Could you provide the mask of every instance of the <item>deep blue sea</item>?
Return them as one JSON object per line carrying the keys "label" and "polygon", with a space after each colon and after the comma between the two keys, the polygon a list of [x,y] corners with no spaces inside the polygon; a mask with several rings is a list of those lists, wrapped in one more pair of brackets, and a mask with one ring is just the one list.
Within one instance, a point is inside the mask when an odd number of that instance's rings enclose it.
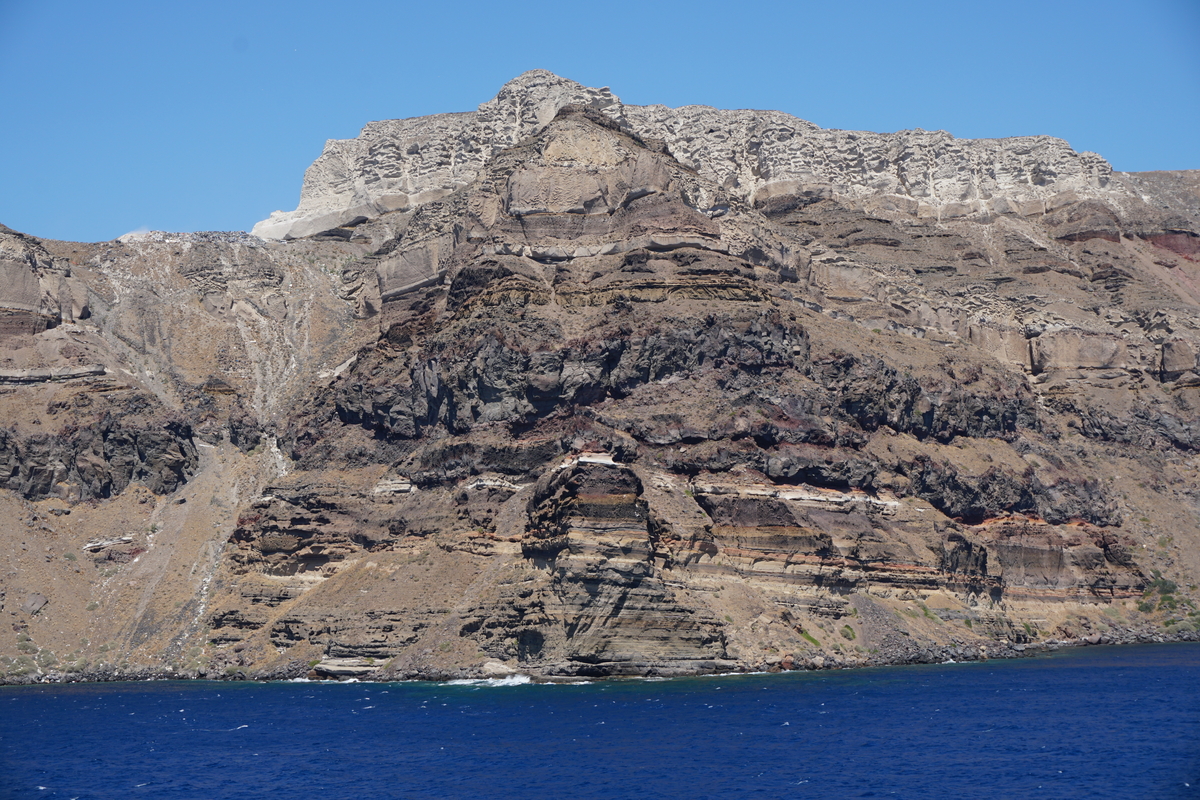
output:
{"label": "deep blue sea", "polygon": [[602,682],[572,685],[164,682],[0,688],[0,796],[7,798],[485,798],[1200,798],[1200,643],[1075,649],[1023,660],[807,673]]}

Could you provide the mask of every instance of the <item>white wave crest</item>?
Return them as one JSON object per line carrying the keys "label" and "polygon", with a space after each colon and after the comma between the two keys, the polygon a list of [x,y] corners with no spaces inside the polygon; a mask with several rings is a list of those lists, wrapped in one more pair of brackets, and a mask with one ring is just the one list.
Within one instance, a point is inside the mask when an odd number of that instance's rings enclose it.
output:
{"label": "white wave crest", "polygon": [[475,679],[461,679],[451,680],[447,682],[448,685],[497,687],[523,685],[531,683],[531,679],[528,675],[518,674],[497,678]]}

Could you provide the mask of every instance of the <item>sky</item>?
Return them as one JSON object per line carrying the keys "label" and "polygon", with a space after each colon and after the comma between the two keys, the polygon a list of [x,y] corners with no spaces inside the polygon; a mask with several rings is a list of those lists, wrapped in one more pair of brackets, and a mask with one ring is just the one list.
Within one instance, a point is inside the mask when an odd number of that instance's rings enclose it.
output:
{"label": "sky", "polygon": [[367,121],[473,109],[526,69],[543,68],[590,86],[608,86],[626,103],[778,109],[828,128],[881,131],[923,128],[969,138],[1049,134],[1105,156],[1117,170],[1200,169],[1200,0],[1006,0],[1002,2],[807,2],[647,2],[473,2],[225,2],[187,3],[57,0],[0,0],[0,224],[44,238],[102,242],[133,230],[246,230],[275,210],[295,209],[304,172],[330,138],[353,138]]}

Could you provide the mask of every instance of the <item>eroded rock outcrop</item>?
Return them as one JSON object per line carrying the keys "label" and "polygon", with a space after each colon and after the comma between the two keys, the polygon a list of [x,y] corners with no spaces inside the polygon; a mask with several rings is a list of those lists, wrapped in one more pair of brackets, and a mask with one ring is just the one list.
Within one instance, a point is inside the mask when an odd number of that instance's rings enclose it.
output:
{"label": "eroded rock outcrop", "polygon": [[85,290],[78,280],[72,280],[69,267],[51,256],[38,240],[0,225],[0,329],[0,337],[39,333],[60,323],[89,316]]}
{"label": "eroded rock outcrop", "polygon": [[[630,132],[661,143],[684,165],[699,172],[716,188],[704,192],[701,204],[716,213],[732,198],[759,206],[791,197],[815,198],[839,196],[872,202],[922,216],[953,217],[979,213],[1043,213],[1068,201],[1111,194],[1133,196],[1130,190],[1113,185],[1111,166],[1095,153],[1075,153],[1063,140],[1042,136],[995,140],[959,140],[945,132],[909,131],[893,134],[828,130],[779,112],[721,110],[705,107],[628,106],[606,89],[591,89],[541,70],[529,71],[509,82],[494,99],[479,106],[478,111],[369,124],[355,140],[331,140],[306,174],[298,210],[276,213],[256,226],[255,233],[270,238],[298,238],[397,210],[406,210],[447,195],[476,178],[490,157],[545,128],[563,106],[575,104],[590,107]],[[553,191],[579,193],[570,183],[594,180],[575,171]],[[518,182],[525,194],[536,186],[526,179]]]}

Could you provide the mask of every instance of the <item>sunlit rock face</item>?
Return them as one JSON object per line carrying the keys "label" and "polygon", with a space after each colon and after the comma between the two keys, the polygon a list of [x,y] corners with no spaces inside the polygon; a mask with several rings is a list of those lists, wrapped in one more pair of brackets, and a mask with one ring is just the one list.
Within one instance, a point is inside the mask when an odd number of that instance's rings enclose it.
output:
{"label": "sunlit rock face", "polygon": [[276,212],[254,227],[257,235],[277,239],[298,238],[398,210],[407,210],[448,195],[474,180],[492,155],[542,131],[564,106],[577,105],[597,111],[632,134],[661,143],[683,166],[697,171],[715,187],[702,201],[718,208],[730,197],[758,206],[793,197],[845,197],[923,217],[950,218],[992,213],[1041,214],[1081,200],[1101,198],[1127,204],[1139,195],[1114,175],[1106,160],[1093,153],[1075,153],[1065,141],[1048,136],[962,141],[943,131],[907,131],[890,134],[823,129],[784,113],[691,106],[680,108],[625,105],[606,88],[592,89],[537,69],[509,81],[495,98],[471,112],[369,123],[355,140],[331,140],[305,175],[299,208],[292,212]]}
{"label": "sunlit rock face", "polygon": [[666,675],[1006,657],[1052,645],[1194,637],[1200,557],[1200,330],[1200,185],[1194,173],[1121,174],[1049,137],[973,142],[921,131],[885,135],[822,130],[780,113],[624,106],[611,94],[536,71],[518,77],[475,112],[369,125],[361,138],[332,144],[308,173],[300,209],[261,223],[257,233],[143,233],[95,244],[43,241],[0,229],[0,506],[10,569],[0,575],[0,612],[13,615],[13,636],[0,639],[0,676],[13,682],[59,675],[347,678]]}
{"label": "sunlit rock face", "polygon": [[299,206],[295,212],[277,212],[254,227],[254,234],[277,239],[302,237],[389,211],[410,209],[447,195],[471,182],[494,154],[521,141],[547,125],[564,105],[579,104],[600,109],[621,104],[607,89],[590,89],[542,70],[529,71],[505,85],[494,99],[480,105],[476,111],[369,123],[357,139],[328,141],[322,154],[306,173]]}

